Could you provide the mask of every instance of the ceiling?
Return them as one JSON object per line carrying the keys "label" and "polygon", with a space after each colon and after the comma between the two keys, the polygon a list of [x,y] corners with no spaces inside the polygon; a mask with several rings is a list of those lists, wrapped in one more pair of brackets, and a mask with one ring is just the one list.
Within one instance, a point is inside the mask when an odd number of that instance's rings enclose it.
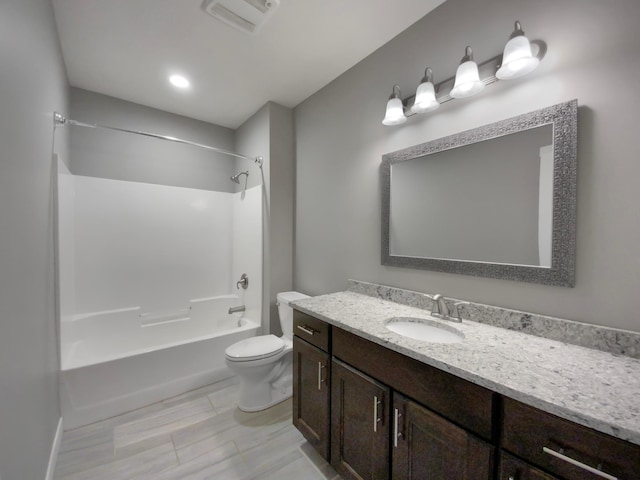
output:
{"label": "ceiling", "polygon": [[[241,32],[207,15],[201,8],[202,0],[52,0],[69,81],[73,86],[235,129],[267,102],[272,101],[291,108],[297,105],[441,4],[442,0],[283,0],[257,34]],[[178,72],[190,79],[191,87],[180,91],[168,83],[168,76]]]}

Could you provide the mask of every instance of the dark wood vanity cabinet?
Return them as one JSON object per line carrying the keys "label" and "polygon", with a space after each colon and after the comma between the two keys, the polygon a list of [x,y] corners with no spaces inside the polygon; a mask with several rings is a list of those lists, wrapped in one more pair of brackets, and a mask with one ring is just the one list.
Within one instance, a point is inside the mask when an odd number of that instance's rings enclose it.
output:
{"label": "dark wood vanity cabinet", "polygon": [[[489,391],[338,328],[332,330],[332,464],[344,479],[372,479],[417,480],[427,478],[431,480],[489,480],[492,475],[493,446],[456,423],[476,429],[490,439],[493,393]],[[342,460],[348,449],[370,457],[375,453],[379,458],[361,461],[362,468],[354,468],[355,462]],[[350,423],[358,423],[357,435],[343,435]],[[372,448],[380,444],[380,437],[386,442],[386,447]]]}
{"label": "dark wood vanity cabinet", "polygon": [[528,406],[401,354],[295,310],[294,331],[294,423],[307,439],[336,469],[344,479],[448,480],[640,480],[640,447]]}
{"label": "dark wood vanity cabinet", "polygon": [[[294,318],[293,357],[293,423],[303,435],[328,462],[330,458],[330,384],[331,367],[330,356],[328,352],[330,339],[330,326],[296,310]],[[304,340],[296,334],[304,335]]]}

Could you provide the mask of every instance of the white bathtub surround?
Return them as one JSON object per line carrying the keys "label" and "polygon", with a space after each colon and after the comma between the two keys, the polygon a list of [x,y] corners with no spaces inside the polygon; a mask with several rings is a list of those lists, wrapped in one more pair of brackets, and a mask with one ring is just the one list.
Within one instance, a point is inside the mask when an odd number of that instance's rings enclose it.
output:
{"label": "white bathtub surround", "polygon": [[[237,218],[235,214],[254,212],[259,222],[261,210],[260,188],[249,189],[244,200],[240,202],[240,194],[228,193],[88,177],[75,176],[75,247],[74,260],[76,297],[75,314],[90,313],[138,305],[149,310],[180,309],[190,298],[202,298],[231,292],[236,287],[231,282],[245,272],[257,280],[261,275],[254,265],[233,265],[234,251],[244,257],[241,244],[253,250],[256,245],[246,245],[244,238],[236,238],[235,234],[261,240],[260,230],[251,231],[256,219]],[[255,261],[255,253],[251,252],[251,260]]]}
{"label": "white bathtub surround", "polygon": [[[246,189],[246,195],[71,175],[60,167],[58,181],[58,273],[60,290],[61,402],[65,428],[73,428],[116,415],[231,376],[224,362],[224,350],[233,343],[261,332],[262,278],[262,186]],[[235,283],[243,272],[250,276],[250,289],[237,291]],[[228,315],[228,308],[245,305],[240,326],[240,314]]]}
{"label": "white bathtub surround", "polygon": [[63,433],[55,480],[123,480],[133,478],[160,480],[182,480],[186,478],[223,478],[227,480],[247,480],[255,478],[272,478],[280,480],[340,480],[337,474],[309,445],[291,423],[291,401],[285,402],[262,412],[249,414],[237,411],[238,386],[236,378],[232,378],[130,413]]}
{"label": "white bathtub surround", "polygon": [[193,300],[188,308],[189,316],[148,324],[138,308],[77,317],[74,321],[65,323],[65,342],[62,349],[61,396],[62,410],[66,428],[73,428],[110,417],[231,376],[224,362],[224,351],[230,345],[240,340],[254,336],[260,331],[260,325],[237,314],[227,314],[228,308],[240,304],[239,298],[233,294],[209,299]]}
{"label": "white bathtub surround", "polygon": [[[423,309],[352,291],[345,291],[294,302],[295,308],[405,355],[527,404],[569,420],[619,438],[640,444],[640,360],[625,356],[617,355],[468,320],[458,323],[440,321],[460,331],[465,337],[461,343],[439,344],[410,339],[391,332],[385,326],[385,321],[392,317],[425,317],[430,313]],[[392,293],[385,287],[371,285],[362,287],[386,295]],[[415,297],[412,293],[394,292],[407,300]]]}
{"label": "white bathtub surround", "polygon": [[[549,339],[589,348],[640,359],[640,333],[541,315],[493,306],[469,302],[468,305],[463,305],[460,310],[462,318]],[[386,286],[355,280],[349,280],[349,291],[431,311],[433,302],[423,293]],[[447,298],[452,302],[467,301],[459,299]]]}

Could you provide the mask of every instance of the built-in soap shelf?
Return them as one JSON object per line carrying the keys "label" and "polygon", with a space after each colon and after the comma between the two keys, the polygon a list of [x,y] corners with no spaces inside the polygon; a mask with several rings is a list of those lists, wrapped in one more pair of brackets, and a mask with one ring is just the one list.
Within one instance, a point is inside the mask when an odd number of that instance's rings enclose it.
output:
{"label": "built-in soap shelf", "polygon": [[189,306],[185,308],[177,310],[164,310],[140,312],[138,316],[140,320],[140,327],[147,327],[165,323],[167,323],[190,320],[192,307]]}

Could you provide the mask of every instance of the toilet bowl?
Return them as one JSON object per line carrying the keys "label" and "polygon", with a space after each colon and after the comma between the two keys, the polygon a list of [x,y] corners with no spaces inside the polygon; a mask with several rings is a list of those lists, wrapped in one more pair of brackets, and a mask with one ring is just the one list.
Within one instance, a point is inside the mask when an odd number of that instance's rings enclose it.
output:
{"label": "toilet bowl", "polygon": [[292,301],[309,297],[298,292],[282,292],[277,295],[277,301],[280,324],[284,335],[280,337],[271,334],[252,337],[235,343],[227,348],[225,352],[225,361],[230,370],[237,375],[240,381],[240,392],[238,406],[242,411],[251,412],[263,410],[283,401],[292,396],[292,363],[293,309],[290,305]]}

